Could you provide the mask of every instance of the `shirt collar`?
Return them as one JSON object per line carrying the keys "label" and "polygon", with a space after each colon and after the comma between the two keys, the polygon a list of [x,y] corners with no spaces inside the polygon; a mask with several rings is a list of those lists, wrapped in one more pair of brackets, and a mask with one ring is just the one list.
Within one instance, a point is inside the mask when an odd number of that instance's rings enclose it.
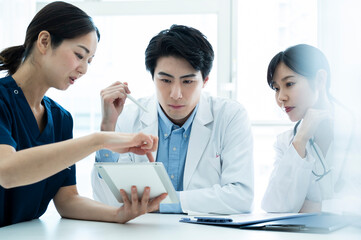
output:
{"label": "shirt collar", "polygon": [[[173,127],[174,125],[175,129],[179,128],[181,127],[174,124],[173,124],[165,114],[162,109],[158,101],[157,108],[158,114],[160,118],[161,122],[160,121],[160,126],[168,136],[170,135]],[[198,109],[199,103],[198,103],[192,113],[187,120],[183,125],[181,128],[183,128],[185,132],[187,131],[192,124],[193,121],[196,113]]]}

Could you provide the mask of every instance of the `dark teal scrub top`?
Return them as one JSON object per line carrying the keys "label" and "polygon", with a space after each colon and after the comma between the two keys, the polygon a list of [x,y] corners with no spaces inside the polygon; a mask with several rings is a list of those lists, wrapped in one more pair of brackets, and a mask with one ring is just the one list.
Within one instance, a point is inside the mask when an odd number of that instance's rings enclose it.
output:
{"label": "dark teal scrub top", "polygon": [[[37,146],[63,141],[72,138],[73,120],[71,114],[54,101],[45,96],[42,102],[45,108],[46,118],[46,126],[44,130],[40,132],[35,118],[27,101],[22,91],[11,76],[0,78],[0,144],[12,145],[18,151]],[[41,181],[30,185],[6,189],[0,186],[0,227],[20,222],[39,218],[46,210],[49,203],[61,187],[68,186],[76,184],[75,169],[75,164],[52,176]],[[50,165],[53,159],[48,159]]]}

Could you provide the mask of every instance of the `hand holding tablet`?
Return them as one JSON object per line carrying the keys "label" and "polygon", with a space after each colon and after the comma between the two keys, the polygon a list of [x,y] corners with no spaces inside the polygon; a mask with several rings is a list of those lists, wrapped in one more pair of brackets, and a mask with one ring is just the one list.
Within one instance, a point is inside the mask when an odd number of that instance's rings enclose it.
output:
{"label": "hand holding tablet", "polygon": [[117,200],[122,203],[123,199],[120,194],[120,189],[124,189],[130,199],[131,187],[136,186],[138,190],[138,198],[140,199],[146,186],[150,187],[150,198],[156,197],[163,193],[167,193],[168,195],[161,203],[178,203],[179,201],[176,192],[162,163],[157,162],[149,163],[120,163],[98,162],[95,163],[95,167],[108,186],[111,191]]}

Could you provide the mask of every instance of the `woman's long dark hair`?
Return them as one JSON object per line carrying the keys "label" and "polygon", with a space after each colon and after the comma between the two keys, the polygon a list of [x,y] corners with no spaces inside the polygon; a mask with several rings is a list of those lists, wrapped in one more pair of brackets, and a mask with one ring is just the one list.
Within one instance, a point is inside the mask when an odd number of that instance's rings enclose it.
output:
{"label": "woman's long dark hair", "polygon": [[325,56],[319,49],[309,45],[305,44],[300,44],[288,48],[284,51],[280,52],[273,57],[269,64],[267,74],[267,80],[269,87],[273,88],[274,81],[273,79],[275,71],[278,65],[282,62],[289,68],[293,71],[305,77],[310,81],[310,85],[314,87],[314,82],[312,81],[316,76],[318,71],[322,69],[327,72],[326,91],[327,95],[332,98],[329,91],[330,89],[330,76],[331,76],[329,64]]}
{"label": "woman's long dark hair", "polygon": [[27,28],[24,45],[10,47],[3,50],[0,54],[0,71],[6,70],[10,76],[15,73],[23,61],[25,61],[32,51],[35,42],[37,41],[39,33],[44,30],[49,32],[51,36],[51,45],[54,49],[60,45],[64,39],[73,39],[87,34],[95,30],[99,42],[100,38],[100,34],[97,28],[94,24],[91,17],[89,16],[83,11],[77,7],[68,3],[59,1],[48,4],[37,13]]}

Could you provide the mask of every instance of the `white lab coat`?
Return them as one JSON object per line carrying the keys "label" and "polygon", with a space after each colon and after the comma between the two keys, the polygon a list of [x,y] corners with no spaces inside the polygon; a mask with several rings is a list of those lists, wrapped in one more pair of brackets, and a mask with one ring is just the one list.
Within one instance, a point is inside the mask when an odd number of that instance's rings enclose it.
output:
{"label": "white lab coat", "polygon": [[[231,100],[211,97],[203,93],[200,99],[199,107],[193,122],[185,165],[183,185],[185,190],[180,192],[180,201],[183,212],[197,212],[227,214],[241,213],[250,211],[253,199],[253,142],[250,124],[246,111],[239,103]],[[153,97],[140,99],[140,103],[148,109],[148,113],[141,110],[134,104],[127,105],[118,119],[116,128],[117,132],[142,132],[158,136],[157,98]],[[99,175],[93,169],[92,182],[94,199],[115,206],[120,206]],[[129,153],[120,155],[118,162],[144,162],[148,161],[147,157]],[[156,159],[156,151],[152,154]]]}
{"label": "white lab coat", "polygon": [[326,170],[332,170],[320,180],[316,181],[317,177],[312,173],[312,169],[316,174],[323,174],[323,169],[321,163],[316,153],[308,141],[306,148],[306,158],[301,158],[295,149],[292,143],[293,137],[293,129],[285,132],[279,135],[274,145],[276,153],[276,157],[273,171],[270,178],[269,183],[262,201],[262,208],[268,212],[299,212],[306,202],[305,200],[321,203],[333,199],[343,186],[343,167],[346,159],[349,158],[348,153],[354,124],[350,113],[339,107],[335,107],[334,139],[330,145],[325,157],[315,142],[314,144],[319,154],[325,165]]}

